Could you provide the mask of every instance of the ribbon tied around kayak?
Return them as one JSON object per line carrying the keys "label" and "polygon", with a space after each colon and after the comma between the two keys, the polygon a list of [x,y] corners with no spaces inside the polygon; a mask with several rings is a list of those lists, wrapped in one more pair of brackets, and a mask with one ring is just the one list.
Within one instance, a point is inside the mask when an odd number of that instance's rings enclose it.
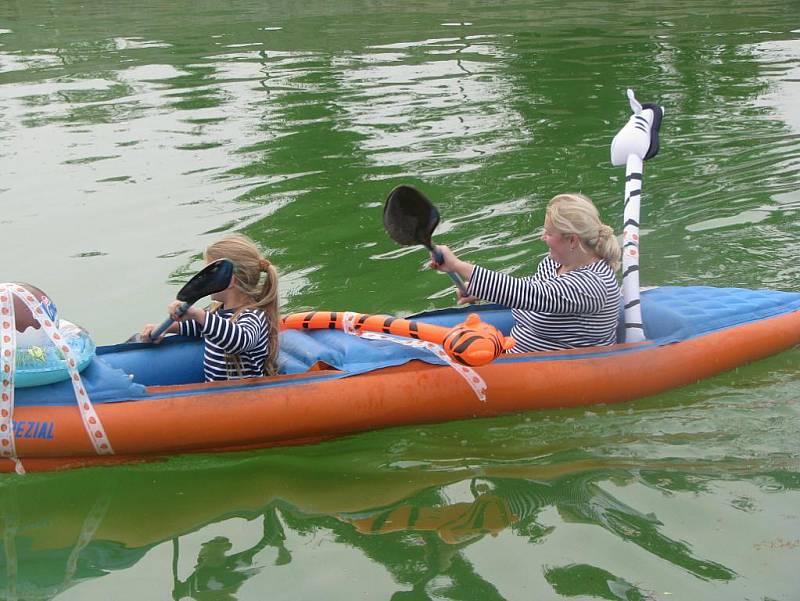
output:
{"label": "ribbon tied around kayak", "polygon": [[33,294],[22,286],[14,283],[0,283],[0,457],[10,458],[14,462],[17,473],[24,474],[24,469],[17,455],[13,427],[14,399],[14,379],[16,367],[16,323],[14,305],[15,297],[24,304],[41,327],[47,337],[64,356],[84,427],[97,455],[112,454],[113,450],[99,417],[96,412],[80,377],[74,352],[65,341],[62,333]]}

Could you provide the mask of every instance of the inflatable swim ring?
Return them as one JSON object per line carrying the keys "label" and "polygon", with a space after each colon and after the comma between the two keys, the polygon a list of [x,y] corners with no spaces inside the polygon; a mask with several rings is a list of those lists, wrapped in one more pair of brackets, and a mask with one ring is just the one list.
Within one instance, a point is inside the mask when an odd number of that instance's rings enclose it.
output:
{"label": "inflatable swim ring", "polygon": [[[15,386],[19,388],[43,385],[69,379],[69,372],[66,360],[62,352],[48,340],[44,345],[32,345],[28,346],[17,344]],[[59,323],[59,329],[76,358],[78,371],[83,370],[92,360],[95,354],[95,344],[85,329],[71,322],[61,319]]]}
{"label": "inflatable swim ring", "polygon": [[[45,385],[70,378],[67,361],[62,350],[51,341],[39,322],[25,303],[14,294],[14,328],[16,332],[16,342],[14,386],[18,388]],[[95,353],[95,345],[87,331],[81,327],[66,320],[59,320],[56,307],[45,293],[38,288],[29,284],[21,284],[38,302],[43,316],[51,321],[58,329],[63,340],[73,353],[78,371],[84,369],[91,361]],[[5,346],[11,342],[3,340]]]}

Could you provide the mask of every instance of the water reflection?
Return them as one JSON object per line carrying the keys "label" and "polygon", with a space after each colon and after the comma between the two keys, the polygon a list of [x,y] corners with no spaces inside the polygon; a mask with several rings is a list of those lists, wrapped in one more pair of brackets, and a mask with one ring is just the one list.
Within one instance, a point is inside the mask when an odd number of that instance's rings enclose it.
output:
{"label": "water reflection", "polygon": [[[381,567],[394,583],[393,599],[433,599],[433,590],[446,589],[453,598],[465,598],[457,591],[482,591],[468,598],[500,599],[492,573],[483,571],[471,558],[469,548],[482,540],[515,537],[536,555],[536,548],[558,537],[559,529],[581,526],[586,551],[604,545],[605,533],[635,546],[640,561],[649,556],[705,581],[729,581],[737,576],[733,570],[693,550],[692,545],[667,534],[675,525],[646,508],[639,509],[610,492],[652,483],[671,494],[681,491],[704,495],[712,481],[701,474],[714,466],[667,466],[656,463],[635,472],[620,464],[581,461],[551,465],[482,466],[482,475],[469,474],[474,470],[342,473],[342,462],[307,470],[268,453],[251,455],[208,469],[182,469],[180,460],[167,465],[117,469],[104,473],[93,470],[2,481],[2,519],[5,535],[2,576],[6,598],[49,599],[84,582],[131,569],[152,551],[171,558],[172,598],[235,600],[248,581],[260,582],[297,561],[305,567],[313,554],[308,545],[356,550],[370,563]],[[576,586],[587,587],[582,593],[608,598],[608,592],[627,587],[644,596],[648,591],[636,587],[636,572],[611,573],[605,564],[593,565],[584,549],[565,547],[562,552],[569,562],[546,566],[542,578],[565,597]],[[244,520],[238,536],[234,527],[219,528],[233,520]],[[494,471],[516,473],[515,477],[490,475]],[[694,478],[684,476],[688,468],[698,472]]]}
{"label": "water reflection", "polygon": [[217,536],[201,544],[192,573],[183,580],[177,575],[177,562],[180,555],[179,539],[173,539],[173,581],[172,596],[175,601],[186,598],[201,600],[231,601],[237,598],[236,594],[245,581],[261,572],[260,568],[254,565],[255,556],[265,548],[272,547],[277,550],[277,558],[273,561],[276,566],[285,565],[291,561],[291,553],[286,547],[284,530],[276,508],[272,507],[265,510],[262,517],[262,534],[257,543],[241,551],[232,553],[233,544],[226,536]]}

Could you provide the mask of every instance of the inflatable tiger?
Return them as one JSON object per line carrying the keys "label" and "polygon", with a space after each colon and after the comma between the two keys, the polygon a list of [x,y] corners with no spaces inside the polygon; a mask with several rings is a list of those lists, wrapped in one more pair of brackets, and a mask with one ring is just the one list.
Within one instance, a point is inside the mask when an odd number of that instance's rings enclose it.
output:
{"label": "inflatable tiger", "polygon": [[[369,331],[406,337],[430,342],[442,345],[446,353],[455,361],[461,364],[474,367],[487,364],[515,345],[514,339],[503,335],[499,330],[490,324],[481,321],[478,315],[474,313],[469,315],[465,321],[451,328],[412,320],[382,315],[356,314],[356,318],[352,325],[355,331]],[[291,314],[284,317],[281,322],[282,329],[343,329],[344,312],[317,311],[313,312]]]}

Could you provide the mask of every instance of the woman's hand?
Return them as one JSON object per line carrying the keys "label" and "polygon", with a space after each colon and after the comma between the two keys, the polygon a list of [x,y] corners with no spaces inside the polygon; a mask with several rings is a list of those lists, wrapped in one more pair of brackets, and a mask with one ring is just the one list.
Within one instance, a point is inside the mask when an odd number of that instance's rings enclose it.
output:
{"label": "woman's hand", "polygon": [[430,267],[441,272],[455,272],[455,264],[459,261],[455,254],[446,246],[443,245],[434,247],[441,255],[442,263],[437,262],[437,258],[433,252],[431,252],[431,260],[429,264]]}
{"label": "woman's hand", "polygon": [[[472,275],[474,269],[474,265],[461,260],[445,245],[434,247],[441,255],[441,262],[437,262],[437,258],[433,252],[431,254],[431,260],[429,266],[438,271],[448,273],[456,273],[460,275],[463,280],[468,280]],[[475,296],[467,296],[457,289],[457,304],[469,304],[477,302],[479,298]]]}
{"label": "woman's hand", "polygon": [[447,246],[442,245],[434,247],[441,255],[441,262],[438,262],[433,252],[431,255],[431,259],[429,266],[438,271],[448,273],[457,273],[462,279],[466,280],[470,279],[475,266],[473,264],[460,260]]}
{"label": "woman's hand", "polygon": [[457,291],[457,304],[461,305],[464,304],[472,304],[477,302],[481,299],[476,296],[464,296],[459,289]]}

